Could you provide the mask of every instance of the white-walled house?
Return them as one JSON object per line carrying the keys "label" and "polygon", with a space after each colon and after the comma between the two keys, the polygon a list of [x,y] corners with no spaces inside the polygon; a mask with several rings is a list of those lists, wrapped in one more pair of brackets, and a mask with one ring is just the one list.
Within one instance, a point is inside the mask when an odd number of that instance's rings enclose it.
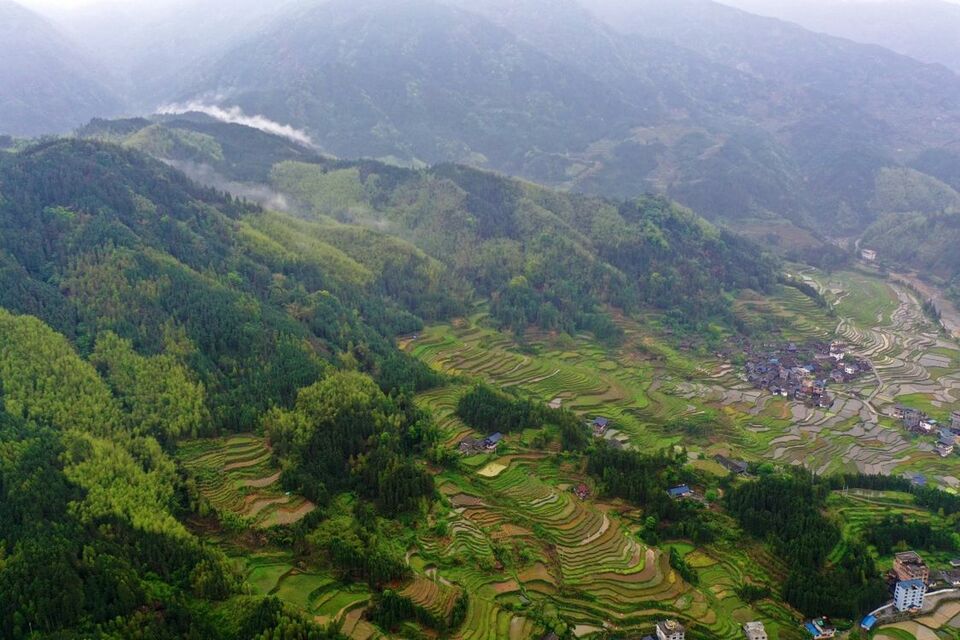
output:
{"label": "white-walled house", "polygon": [[916,579],[913,580],[899,581],[896,585],[894,593],[894,605],[897,610],[902,612],[921,609],[926,592],[926,584],[922,580]]}

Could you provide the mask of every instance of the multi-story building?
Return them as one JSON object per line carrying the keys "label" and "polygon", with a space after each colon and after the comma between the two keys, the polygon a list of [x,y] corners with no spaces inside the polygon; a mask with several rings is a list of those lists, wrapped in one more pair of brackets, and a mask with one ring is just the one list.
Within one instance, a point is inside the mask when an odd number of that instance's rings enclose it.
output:
{"label": "multi-story building", "polygon": [[656,626],[657,637],[660,640],[685,640],[685,629],[680,623],[675,620],[665,620],[658,622],[657,627]]}
{"label": "multi-story building", "polygon": [[897,583],[894,592],[894,606],[900,612],[918,610],[922,608],[927,587],[924,581],[917,579],[911,580],[902,580]]}
{"label": "multi-story building", "polygon": [[747,622],[743,627],[744,633],[747,640],[768,640],[768,638],[763,622]]}
{"label": "multi-story building", "polygon": [[920,556],[914,551],[907,551],[895,554],[893,572],[899,581],[920,580],[925,584],[929,581],[929,569]]}

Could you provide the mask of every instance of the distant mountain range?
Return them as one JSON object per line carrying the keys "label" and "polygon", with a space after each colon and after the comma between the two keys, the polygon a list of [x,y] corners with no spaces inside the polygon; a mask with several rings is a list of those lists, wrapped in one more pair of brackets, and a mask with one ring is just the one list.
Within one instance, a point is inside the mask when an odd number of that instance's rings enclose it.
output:
{"label": "distant mountain range", "polygon": [[924,62],[939,63],[960,73],[960,4],[943,0],[845,0],[724,0],[724,3],[755,13],[779,18],[793,22],[815,31],[846,38],[858,42],[876,44]]}
{"label": "distant mountain range", "polygon": [[47,133],[66,132],[95,116],[110,116],[119,112],[121,101],[100,79],[96,64],[47,20],[9,0],[0,0],[0,134],[31,136]]}
{"label": "distant mountain range", "polygon": [[[942,66],[926,64],[875,45],[859,44],[705,0],[640,0],[630,3],[596,0],[589,10],[575,0],[332,0],[316,2],[292,0],[268,9],[239,5],[212,39],[214,2],[161,12],[163,20],[139,16],[135,24],[157,24],[150,37],[114,40],[112,58],[122,49],[131,62],[110,64],[138,80],[120,88],[131,105],[173,103],[183,108],[230,109],[303,132],[326,154],[347,158],[370,157],[412,167],[448,162],[471,164],[563,188],[614,197],[630,197],[649,192],[665,194],[711,219],[732,222],[743,232],[788,246],[815,244],[819,239],[857,235],[889,211],[881,195],[932,181],[960,190],[960,77]],[[940,211],[941,200],[912,198],[920,213]],[[167,73],[149,73],[151,59]],[[84,41],[83,31],[75,21],[73,34]],[[183,33],[181,48],[169,37]]]}

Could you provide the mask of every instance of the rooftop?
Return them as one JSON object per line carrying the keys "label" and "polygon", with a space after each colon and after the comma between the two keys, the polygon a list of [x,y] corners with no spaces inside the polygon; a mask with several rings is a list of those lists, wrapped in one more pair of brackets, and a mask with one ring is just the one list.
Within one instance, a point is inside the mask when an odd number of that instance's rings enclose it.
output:
{"label": "rooftop", "polygon": [[679,633],[684,631],[684,627],[676,620],[665,620],[663,621],[659,621],[657,625],[664,633],[669,634]]}
{"label": "rooftop", "polygon": [[668,490],[669,495],[672,497],[680,497],[692,493],[691,488],[687,485],[679,485],[681,486],[674,487]]}
{"label": "rooftop", "polygon": [[912,579],[910,580],[904,580],[897,583],[897,588],[912,589],[923,589],[927,588],[923,580],[917,579]]}

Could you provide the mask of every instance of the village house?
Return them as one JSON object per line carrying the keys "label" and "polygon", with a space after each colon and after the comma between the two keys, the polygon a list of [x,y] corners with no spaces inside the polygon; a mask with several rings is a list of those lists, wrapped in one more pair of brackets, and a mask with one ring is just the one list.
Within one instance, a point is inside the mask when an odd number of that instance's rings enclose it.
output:
{"label": "village house", "polygon": [[920,473],[914,474],[907,474],[907,479],[909,479],[911,483],[914,487],[924,487],[927,483],[927,479],[925,475]]}
{"label": "village house", "polygon": [[951,416],[952,423],[951,428],[955,431],[960,432],[960,411],[954,411]]}
{"label": "village house", "polygon": [[594,436],[601,437],[605,435],[609,427],[609,419],[602,417],[596,417],[593,421],[592,425]]}
{"label": "village house", "polygon": [[862,619],[860,626],[862,630],[867,632],[871,631],[876,624],[878,620],[876,616],[872,615],[868,615]]}
{"label": "village house", "polygon": [[466,437],[459,443],[458,447],[460,452],[465,455],[470,455],[481,451],[483,448],[482,442],[472,437]]}
{"label": "village house", "polygon": [[748,622],[742,627],[747,640],[767,640],[768,637],[763,622]]}
{"label": "village house", "polygon": [[674,499],[680,499],[689,498],[693,496],[694,494],[693,490],[687,485],[681,485],[676,487],[670,488],[668,491],[669,496]]}
{"label": "village house", "polygon": [[494,450],[498,448],[499,442],[503,439],[503,435],[498,432],[493,434],[484,440],[482,444],[484,449],[488,450]]}
{"label": "village house", "polygon": [[940,574],[942,581],[951,586],[955,588],[960,586],[960,570],[954,569],[947,571],[942,571]]}
{"label": "village house", "polygon": [[677,620],[665,620],[657,623],[656,630],[658,640],[685,640],[685,629]]}
{"label": "village house", "polygon": [[835,637],[837,632],[836,628],[831,624],[828,618],[820,618],[806,622],[804,628],[810,633],[814,640],[826,640]]}
{"label": "village house", "polygon": [[897,405],[893,411],[894,418],[901,420],[905,428],[909,431],[922,434],[930,432],[921,426],[924,422],[929,423],[927,416],[921,411],[901,405]]}
{"label": "village house", "polygon": [[748,463],[738,460],[734,460],[722,455],[714,455],[714,460],[728,471],[739,475],[743,475],[747,473],[748,469]]}
{"label": "village house", "polygon": [[896,583],[894,594],[894,606],[896,610],[901,612],[910,611],[917,611],[922,608],[927,588],[925,581],[918,579],[902,580]]}
{"label": "village house", "polygon": [[936,449],[940,456],[945,458],[951,455],[954,451],[957,438],[956,434],[948,430],[941,430],[937,444]]}
{"label": "village house", "polygon": [[497,449],[499,443],[504,436],[498,432],[486,438],[482,441],[472,437],[466,437],[459,443],[458,448],[461,453],[465,455],[472,455]]}
{"label": "village house", "polygon": [[867,249],[863,249],[861,252],[861,257],[865,260],[869,262],[875,262],[877,258],[877,253],[875,250]]}
{"label": "village house", "polygon": [[929,579],[929,569],[920,556],[914,551],[899,552],[895,554],[892,572],[898,581],[920,580],[926,583]]}
{"label": "village house", "polygon": [[590,494],[590,490],[588,486],[584,483],[580,483],[575,485],[572,490],[575,495],[582,500],[589,498]]}

